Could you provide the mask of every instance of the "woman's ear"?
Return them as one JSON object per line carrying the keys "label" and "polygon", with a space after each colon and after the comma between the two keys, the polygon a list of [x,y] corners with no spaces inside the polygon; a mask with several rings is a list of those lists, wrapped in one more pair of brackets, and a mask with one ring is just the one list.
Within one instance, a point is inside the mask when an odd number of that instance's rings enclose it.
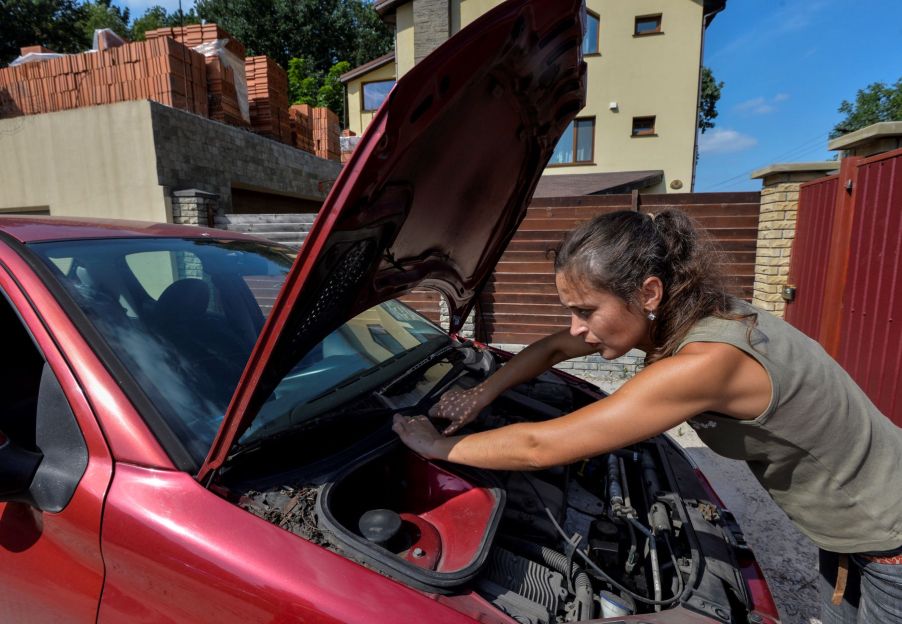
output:
{"label": "woman's ear", "polygon": [[663,296],[663,284],[660,278],[656,276],[651,276],[645,279],[640,289],[639,296],[640,303],[644,311],[649,312],[656,312],[660,307]]}

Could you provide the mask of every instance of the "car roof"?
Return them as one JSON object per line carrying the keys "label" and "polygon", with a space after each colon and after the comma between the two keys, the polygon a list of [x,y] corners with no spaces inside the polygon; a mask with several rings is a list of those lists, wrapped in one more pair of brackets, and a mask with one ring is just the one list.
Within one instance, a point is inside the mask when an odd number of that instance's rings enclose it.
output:
{"label": "car roof", "polygon": [[226,230],[194,226],[159,223],[145,221],[89,218],[79,218],[44,216],[0,216],[0,230],[21,243],[90,239],[171,237],[184,238],[210,238],[234,240],[262,240],[250,235]]}

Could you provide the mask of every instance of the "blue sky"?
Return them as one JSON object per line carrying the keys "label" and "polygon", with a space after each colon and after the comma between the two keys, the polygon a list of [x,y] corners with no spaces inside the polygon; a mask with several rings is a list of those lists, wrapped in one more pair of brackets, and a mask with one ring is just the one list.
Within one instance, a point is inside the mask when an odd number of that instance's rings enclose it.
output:
{"label": "blue sky", "polygon": [[[827,134],[842,117],[836,110],[843,99],[853,100],[857,90],[877,81],[891,83],[902,77],[902,0],[727,0],[726,10],[716,16],[706,35],[705,63],[725,85],[719,105],[715,128],[701,136],[696,192],[758,190],[761,182],[748,179],[751,171],[778,162],[795,162],[831,159],[834,153],[827,151]],[[117,4],[130,7],[134,16],[141,15],[149,5],[160,4],[171,11],[178,8],[178,0],[118,0]],[[185,11],[193,5],[193,0],[183,0]]]}
{"label": "blue sky", "polygon": [[696,192],[758,190],[761,182],[747,178],[752,170],[778,162],[796,162],[832,159],[834,153],[827,150],[827,133],[844,117],[836,111],[843,99],[853,100],[857,90],[875,82],[893,83],[902,76],[902,2],[898,0],[727,0],[726,10],[719,14],[707,31],[704,62],[724,84],[715,127],[700,137],[701,155],[697,166]]}

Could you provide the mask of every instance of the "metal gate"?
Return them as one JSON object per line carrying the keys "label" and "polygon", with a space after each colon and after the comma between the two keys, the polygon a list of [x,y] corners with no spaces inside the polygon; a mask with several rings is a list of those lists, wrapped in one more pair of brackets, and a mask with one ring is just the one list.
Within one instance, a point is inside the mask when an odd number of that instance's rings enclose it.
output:
{"label": "metal gate", "polygon": [[786,320],[820,342],[869,396],[878,408],[898,425],[902,426],[902,269],[902,149],[864,159],[855,157],[843,159],[839,174],[805,184],[801,187],[796,236],[791,258],[790,283],[796,287],[796,300],[786,306]]}

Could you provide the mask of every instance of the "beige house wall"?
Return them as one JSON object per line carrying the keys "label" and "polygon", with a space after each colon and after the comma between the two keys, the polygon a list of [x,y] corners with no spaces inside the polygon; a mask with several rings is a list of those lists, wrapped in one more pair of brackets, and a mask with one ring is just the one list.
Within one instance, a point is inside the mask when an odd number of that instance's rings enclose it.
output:
{"label": "beige house wall", "polygon": [[[546,174],[596,173],[605,171],[664,170],[663,183],[647,192],[691,192],[696,132],[699,68],[702,37],[702,6],[700,1],[676,0],[632,0],[628,3],[616,3],[605,0],[587,0],[587,9],[599,16],[599,55],[587,56],[587,103],[577,118],[595,118],[594,165],[548,167]],[[662,14],[662,35],[633,36],[635,16]],[[656,116],[655,136],[632,137],[633,117]],[[617,104],[616,110],[610,108],[612,102]]]}
{"label": "beige house wall", "polygon": [[[703,29],[703,0],[587,0],[587,10],[599,17],[599,54],[587,56],[587,103],[577,118],[595,118],[594,162],[590,164],[549,166],[544,173],[553,175],[620,171],[663,170],[662,183],[642,192],[688,192],[692,190]],[[396,65],[385,66],[348,83],[349,107],[349,127],[360,135],[373,116],[353,113],[361,83],[381,79],[394,71],[400,78],[414,65],[414,43],[413,2],[407,2],[396,9]],[[449,0],[451,33],[455,33],[501,2],[497,0]],[[662,34],[634,36],[635,17],[656,14],[662,15]],[[633,117],[655,116],[655,136],[632,137]]]}
{"label": "beige house wall", "polygon": [[167,222],[168,194],[158,183],[157,166],[149,101],[86,108],[0,120],[0,211],[8,212],[33,207],[47,207],[52,216],[124,218]]}
{"label": "beige house wall", "polygon": [[414,27],[413,2],[398,7],[396,11],[396,44],[395,49],[397,69],[396,74],[398,78],[402,76],[412,69],[415,63],[414,44]]}
{"label": "beige house wall", "polygon": [[451,0],[451,32],[455,33],[472,22],[480,16],[496,6],[501,4],[502,0]]}
{"label": "beige house wall", "polygon": [[372,120],[375,111],[363,111],[363,84],[365,83],[396,79],[396,63],[389,63],[347,83],[347,103],[348,127],[359,136]]}

